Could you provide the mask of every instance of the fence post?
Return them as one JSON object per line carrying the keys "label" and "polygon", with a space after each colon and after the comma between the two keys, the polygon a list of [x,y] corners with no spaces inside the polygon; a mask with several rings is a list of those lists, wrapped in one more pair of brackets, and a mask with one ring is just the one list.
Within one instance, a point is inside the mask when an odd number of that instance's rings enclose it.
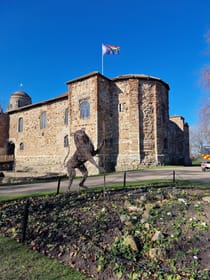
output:
{"label": "fence post", "polygon": [[126,176],[127,174],[125,170],[124,172],[124,178],[123,183],[123,187],[126,188]]}
{"label": "fence post", "polygon": [[106,184],[106,175],[104,171],[103,178],[103,195],[105,198]]}
{"label": "fence post", "polygon": [[29,209],[29,200],[27,200],[25,205],[24,208],[23,216],[22,225],[22,231],[21,242],[24,243],[26,238],[26,233],[28,221]]}
{"label": "fence post", "polygon": [[60,187],[61,177],[58,177],[58,180],[57,191],[56,195],[60,194],[59,193]]}
{"label": "fence post", "polygon": [[175,184],[175,170],[173,170],[173,184]]}

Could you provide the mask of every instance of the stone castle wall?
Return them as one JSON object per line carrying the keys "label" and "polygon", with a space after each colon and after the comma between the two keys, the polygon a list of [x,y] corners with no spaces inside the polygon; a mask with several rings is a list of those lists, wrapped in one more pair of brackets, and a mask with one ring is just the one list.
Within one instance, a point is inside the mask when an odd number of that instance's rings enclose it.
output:
{"label": "stone castle wall", "polygon": [[170,139],[168,151],[170,156],[170,162],[173,164],[182,164],[189,165],[191,164],[189,146],[189,128],[187,124],[185,122],[183,117],[177,116],[172,116],[171,118],[170,116],[169,131],[170,135],[169,139]]}
{"label": "stone castle wall", "polygon": [[[110,80],[96,71],[68,82],[68,95],[20,108],[8,112],[9,118],[9,141],[14,141],[15,147],[16,171],[34,171],[38,173],[62,172],[66,173],[63,162],[69,148],[64,146],[64,137],[69,135],[70,152],[69,157],[74,153],[75,149],[73,134],[76,130],[84,128],[94,144],[95,148],[105,139],[105,144],[100,154],[94,158],[98,164],[105,167],[106,171],[136,169],[143,165],[189,162],[189,130],[183,119],[179,117],[169,119],[168,91],[169,87],[166,83],[156,78],[143,75],[134,75],[120,76]],[[40,117],[42,112],[46,112],[46,128],[40,128]],[[89,174],[97,174],[98,170],[92,164],[86,163]],[[18,119],[23,118],[23,132],[18,132]],[[66,109],[69,109],[69,124],[64,123]],[[82,114],[84,102],[88,110],[88,116]],[[0,139],[0,144],[4,141]]]}
{"label": "stone castle wall", "polygon": [[[113,136],[112,126],[110,126],[112,119],[112,112],[111,103],[112,99],[111,84],[109,80],[95,73],[89,77],[83,77],[80,79],[68,82],[69,98],[69,104],[71,120],[70,123],[70,134],[72,144],[73,142],[73,132],[81,128],[85,128],[86,133],[88,134],[92,141],[94,145],[95,149],[101,144],[103,140],[106,140],[106,144],[103,147],[99,155],[96,156],[95,159],[98,165],[105,167],[107,171],[112,169],[112,161],[111,157],[112,153],[110,145],[110,140]],[[88,102],[89,106],[89,113],[88,117],[81,117],[81,109],[80,107],[83,101]],[[86,164],[88,168],[89,173],[95,174],[98,173],[98,169],[88,162]],[[71,155],[75,152],[75,146],[74,144],[70,147]]]}
{"label": "stone castle wall", "polygon": [[117,137],[116,141],[118,145],[118,148],[116,152],[118,155],[117,161],[116,170],[128,169],[129,167],[132,168],[139,164],[140,157],[139,134],[139,112],[138,89],[139,87],[137,79],[131,79],[127,80],[119,80],[115,82],[115,93],[114,91],[115,99],[115,108],[117,115],[117,122],[112,124],[116,127]]}
{"label": "stone castle wall", "polygon": [[98,88],[97,97],[98,101],[97,112],[97,141],[99,146],[103,141],[105,142],[98,158],[99,162],[99,166],[103,166],[107,172],[113,171],[115,167],[116,163],[116,158],[114,146],[113,140],[118,134],[116,129],[113,129],[113,125],[116,120],[116,114],[113,110],[112,106],[113,102],[112,82],[104,77],[98,75]]}
{"label": "stone castle wall", "polygon": [[[182,138],[182,145],[172,157],[182,157],[184,147],[183,141],[187,142],[189,138],[183,139],[184,131],[175,126],[176,136],[171,133],[169,128],[170,124],[169,115],[168,92],[169,88],[167,84],[155,78],[143,77],[139,75],[124,76],[111,80],[97,73],[89,76],[84,76],[80,79],[69,82],[69,105],[71,109],[71,132],[81,127],[85,127],[87,132],[93,140],[95,146],[97,146],[102,138],[106,138],[106,145],[102,152],[104,158],[99,158],[98,162],[109,170],[109,168],[115,170],[135,169],[143,165],[167,164],[171,162],[170,141],[171,137],[179,137],[179,132]],[[84,100],[88,100],[90,107],[90,116],[82,120],[79,115],[79,104]]]}
{"label": "stone castle wall", "polygon": [[2,155],[6,153],[6,143],[8,139],[9,135],[8,126],[9,128],[9,118],[8,114],[1,112],[0,113],[0,155]]}
{"label": "stone castle wall", "polygon": [[[99,164],[105,166],[107,170],[113,170],[136,169],[142,164],[155,164],[160,160],[164,161],[163,155],[164,153],[164,139],[167,139],[168,113],[168,87],[160,82],[136,77],[115,79],[114,82],[97,73],[90,76],[85,76],[79,79],[68,82],[69,92],[69,103],[71,119],[70,130],[72,132],[82,127],[86,128],[86,131],[94,143],[95,147],[104,139],[106,139],[106,143],[101,155],[98,159]],[[90,106],[90,115],[86,118],[80,118],[80,105],[83,101],[87,101]],[[71,148],[71,154],[73,154],[75,148],[73,144]],[[94,170],[95,167],[88,167]]]}
{"label": "stone castle wall", "polygon": [[155,116],[156,112],[156,91],[155,84],[150,82],[144,81],[143,82],[142,80],[140,90],[141,88],[140,95],[140,138],[141,156],[141,160],[143,164],[148,164],[153,163],[155,162],[156,148],[156,125],[155,120],[156,120]]}
{"label": "stone castle wall", "polygon": [[118,96],[116,99],[116,103],[118,103],[118,118],[119,122],[117,124],[119,132],[118,151],[119,152],[117,164],[117,169],[119,170],[131,168],[131,169],[135,169],[142,165],[155,164],[164,162],[166,155],[167,149],[164,145],[168,138],[168,86],[157,81],[134,77],[133,78],[119,79],[116,83],[117,92],[114,94]]}
{"label": "stone castle wall", "polygon": [[155,150],[156,154],[155,163],[158,164],[165,164],[169,163],[168,146],[168,144],[170,136],[168,131],[169,125],[169,114],[168,93],[168,88],[164,85],[160,83],[156,82],[155,87],[156,88],[155,95],[155,111],[154,115],[155,119],[155,124],[156,130],[155,128],[156,140],[156,146]]}
{"label": "stone castle wall", "polygon": [[[67,153],[68,148],[64,147],[64,137],[69,134],[69,126],[64,123],[65,113],[65,109],[68,108],[68,102],[67,97],[65,99],[57,100],[51,103],[44,103],[39,106],[32,106],[29,108],[16,111],[10,113],[10,118],[9,139],[14,142],[15,146],[16,171],[34,171],[42,173],[43,171],[48,172],[60,172],[63,168],[63,161]],[[42,112],[46,112],[46,128],[40,128],[40,117]],[[18,133],[18,122],[19,118],[23,118],[23,131]],[[23,149],[20,148],[22,144]]]}

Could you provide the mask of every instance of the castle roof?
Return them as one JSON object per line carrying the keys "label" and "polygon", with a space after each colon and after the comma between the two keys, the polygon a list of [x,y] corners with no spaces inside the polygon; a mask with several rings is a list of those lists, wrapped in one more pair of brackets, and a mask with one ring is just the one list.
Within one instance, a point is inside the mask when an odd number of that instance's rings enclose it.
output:
{"label": "castle roof", "polygon": [[72,80],[66,82],[66,84],[68,84],[81,81],[87,79],[96,75],[99,75],[107,79],[107,80],[111,80],[115,82],[116,81],[120,80],[135,79],[141,79],[145,80],[158,81],[164,84],[167,88],[169,90],[170,88],[168,84],[162,80],[160,78],[143,74],[132,74],[120,75],[116,77],[112,78],[109,78],[105,76],[99,72],[95,71],[92,72],[84,75],[83,75]]}
{"label": "castle roof", "polygon": [[30,96],[25,92],[21,90],[19,90],[15,92],[10,96],[24,97],[30,98]]}
{"label": "castle roof", "polygon": [[59,100],[67,99],[68,97],[68,93],[66,92],[62,94],[61,94],[58,96],[57,97],[42,101],[32,104],[30,104],[14,109],[8,112],[11,113],[16,113],[18,111],[22,111],[33,108],[38,107],[40,106],[49,104],[55,102]]}
{"label": "castle roof", "polygon": [[87,74],[81,76],[66,82],[66,84],[68,84],[81,81],[97,75],[99,75],[108,80],[112,80],[103,75],[99,72],[98,71],[94,71],[92,72],[91,72]]}
{"label": "castle roof", "polygon": [[112,78],[113,81],[123,80],[132,79],[140,79],[147,80],[158,81],[164,84],[168,89],[169,90],[170,88],[168,84],[159,78],[157,77],[147,75],[143,74],[129,74],[125,75],[122,75]]}

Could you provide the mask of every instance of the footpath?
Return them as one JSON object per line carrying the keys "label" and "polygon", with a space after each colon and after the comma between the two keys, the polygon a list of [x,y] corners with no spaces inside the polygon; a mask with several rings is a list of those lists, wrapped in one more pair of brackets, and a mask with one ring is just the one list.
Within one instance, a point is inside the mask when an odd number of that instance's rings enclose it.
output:
{"label": "footpath", "polygon": [[[133,171],[119,172],[97,176],[92,176],[88,177],[86,182],[86,186],[90,188],[92,187],[119,184],[123,186],[125,179],[127,183],[132,182],[160,179],[177,180],[186,180],[197,183],[206,184],[210,186],[210,171],[202,172],[200,167],[177,167],[163,168],[148,168],[143,170]],[[0,185],[0,196],[5,196],[21,194],[28,194],[38,192],[54,191],[57,192],[58,184],[58,180],[51,182],[27,183],[16,185]],[[66,191],[68,184],[68,179],[61,179],[59,186],[60,191]],[[79,190],[79,186],[80,178],[76,178],[73,182],[71,190]]]}

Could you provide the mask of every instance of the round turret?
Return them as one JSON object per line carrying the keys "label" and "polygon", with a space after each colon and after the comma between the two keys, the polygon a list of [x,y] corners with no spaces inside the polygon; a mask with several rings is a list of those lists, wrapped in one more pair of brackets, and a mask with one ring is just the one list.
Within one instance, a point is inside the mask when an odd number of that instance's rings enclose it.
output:
{"label": "round turret", "polygon": [[8,107],[8,111],[17,109],[24,106],[32,104],[32,101],[30,96],[25,92],[21,90],[14,92],[10,97],[9,105]]}

